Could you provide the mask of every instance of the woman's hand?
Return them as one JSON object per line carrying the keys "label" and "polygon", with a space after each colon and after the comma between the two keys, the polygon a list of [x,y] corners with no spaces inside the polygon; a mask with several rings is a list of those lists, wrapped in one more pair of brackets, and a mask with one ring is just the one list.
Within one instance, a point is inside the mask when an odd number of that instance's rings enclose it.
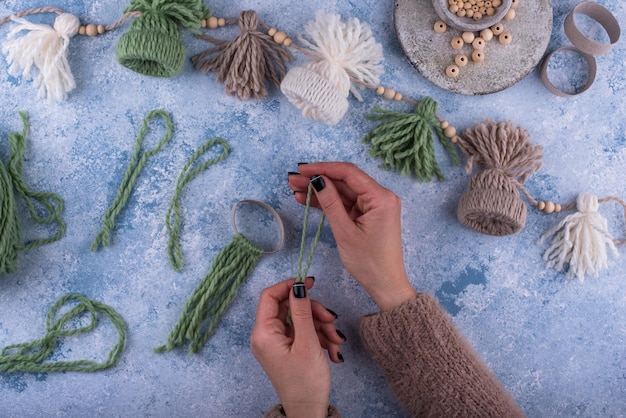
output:
{"label": "woman's hand", "polygon": [[[346,338],[334,327],[335,314],[328,310],[320,303],[309,299],[306,289],[312,287],[314,282],[312,278],[307,278],[304,284],[294,284],[294,279],[286,280],[264,290],[261,295],[257,311],[255,324],[250,340],[252,353],[264,369],[280,399],[287,417],[327,417],[331,382],[330,367],[324,352],[324,348],[333,362],[339,363],[343,361],[339,348]],[[291,324],[286,320],[289,311]]]}
{"label": "woman's hand", "polygon": [[383,187],[352,163],[335,163],[299,164],[299,173],[290,173],[289,184],[298,202],[305,204],[309,181],[314,185],[315,193],[311,200],[311,205],[324,210],[338,246],[340,256],[347,270],[366,290],[382,310],[390,309],[415,296],[416,292],[410,283],[405,270],[401,237],[401,201],[394,193]]}

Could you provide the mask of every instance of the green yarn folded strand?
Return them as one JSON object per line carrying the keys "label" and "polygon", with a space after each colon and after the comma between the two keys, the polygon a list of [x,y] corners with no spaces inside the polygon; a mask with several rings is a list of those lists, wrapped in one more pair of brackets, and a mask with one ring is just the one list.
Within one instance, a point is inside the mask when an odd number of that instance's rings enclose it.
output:
{"label": "green yarn folded strand", "polygon": [[141,74],[157,77],[174,77],[183,71],[186,54],[186,49],[182,42],[182,38],[179,26],[186,28],[195,34],[199,34],[202,20],[210,15],[208,8],[199,0],[133,0],[124,12],[138,12],[142,14],[134,20],[128,32],[121,36],[116,49],[116,58],[121,65]]}
{"label": "green yarn folded strand", "polygon": [[[0,372],[10,373],[17,372],[30,372],[41,373],[74,371],[79,372],[95,372],[107,369],[116,364],[124,348],[126,336],[126,328],[122,317],[112,308],[102,303],[91,300],[79,294],[68,294],[55,303],[48,312],[46,320],[46,332],[43,338],[31,342],[15,344],[4,347],[0,353]],[[51,356],[57,345],[59,339],[89,332],[96,327],[98,320],[98,313],[109,319],[117,331],[118,335],[118,340],[109,353],[107,359],[103,362],[97,362],[89,360],[46,362]],[[76,322],[84,313],[88,313],[90,320],[88,324],[73,329],[72,324]],[[64,304],[76,302],[70,309],[55,320]]]}
{"label": "green yarn folded strand", "polygon": [[297,263],[296,283],[304,283],[311,265],[313,256],[321,235],[324,225],[326,216],[324,212],[322,212],[321,219],[313,239],[306,263],[303,268],[303,265],[307,232],[308,226],[308,221],[310,209],[310,202],[312,194],[312,184],[309,183],[305,205],[305,211],[299,256]]}
{"label": "green yarn folded strand", "polygon": [[216,257],[208,274],[197,287],[183,308],[183,312],[177,324],[171,332],[165,345],[155,349],[156,353],[168,352],[189,342],[188,354],[192,355],[196,353],[203,347],[234,298],[239,287],[251,273],[263,253],[263,249],[253,243],[241,233],[236,233],[232,240]]}
{"label": "green yarn folded strand", "polygon": [[414,113],[409,114],[385,110],[378,107],[373,108],[378,113],[365,116],[371,120],[383,121],[364,137],[362,141],[371,145],[369,152],[372,156],[384,160],[380,168],[397,170],[403,175],[414,175],[421,182],[429,181],[435,176],[440,182],[445,179],[436,160],[433,139],[433,130],[455,165],[459,165],[458,156],[451,142],[444,134],[439,122],[436,118],[437,104],[431,97],[425,97],[414,107]]}
{"label": "green yarn folded strand", "polygon": [[[19,112],[24,126],[21,133],[12,131],[9,135],[10,153],[8,169],[0,161],[0,232],[0,274],[12,273],[17,270],[17,253],[57,241],[65,234],[66,225],[61,216],[64,205],[63,199],[57,194],[50,192],[39,192],[29,189],[24,182],[22,173],[27,131],[29,127],[26,112]],[[22,197],[28,208],[31,218],[38,224],[44,224],[57,223],[57,233],[50,237],[32,240],[24,245],[20,244],[21,236],[15,192]],[[39,215],[36,205],[43,207],[48,215],[43,217]]]}
{"label": "green yarn folded strand", "polygon": [[[229,154],[229,147],[228,142],[220,138],[214,138],[204,143],[187,161],[177,181],[175,192],[168,209],[166,216],[166,225],[169,237],[168,242],[168,253],[171,265],[175,271],[179,271],[183,265],[183,259],[179,241],[180,241],[181,208],[180,197],[184,187],[200,173],[208,167],[222,161]],[[215,144],[219,144],[223,147],[221,154],[214,158],[203,163],[191,170],[190,169],[196,160],[210,148]]]}
{"label": "green yarn folded strand", "polygon": [[[144,118],[142,127],[136,140],[132,157],[123,179],[118,189],[116,197],[113,202],[109,207],[103,218],[103,227],[96,237],[91,247],[91,251],[95,251],[102,246],[108,246],[110,243],[110,236],[112,231],[115,226],[115,220],[126,204],[138,177],[146,163],[147,159],[159,152],[164,145],[169,141],[172,135],[172,123],[169,114],[163,110],[153,110]],[[141,154],[142,143],[148,129],[149,122],[158,116],[164,118],[166,133],[154,148]]]}

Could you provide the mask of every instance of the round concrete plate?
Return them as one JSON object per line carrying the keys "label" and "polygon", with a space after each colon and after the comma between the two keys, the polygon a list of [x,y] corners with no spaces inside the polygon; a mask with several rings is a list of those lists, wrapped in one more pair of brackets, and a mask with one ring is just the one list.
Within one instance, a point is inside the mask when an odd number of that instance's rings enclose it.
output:
{"label": "round concrete plate", "polygon": [[[513,40],[509,45],[501,45],[496,37],[487,43],[484,50],[485,60],[480,63],[471,62],[472,45],[466,45],[460,50],[454,50],[451,46],[451,40],[463,32],[449,27],[443,34],[435,33],[433,29],[435,21],[440,20],[436,13],[431,0],[395,0],[394,21],[396,31],[401,47],[411,63],[423,77],[441,88],[456,93],[467,95],[483,95],[497,92],[509,87],[521,80],[535,68],[545,54],[552,33],[553,15],[551,0],[519,0],[515,19],[503,22],[506,31],[511,33]],[[465,67],[461,67],[457,78],[449,77],[444,73],[449,64],[454,64],[454,57],[461,52],[471,60]]]}

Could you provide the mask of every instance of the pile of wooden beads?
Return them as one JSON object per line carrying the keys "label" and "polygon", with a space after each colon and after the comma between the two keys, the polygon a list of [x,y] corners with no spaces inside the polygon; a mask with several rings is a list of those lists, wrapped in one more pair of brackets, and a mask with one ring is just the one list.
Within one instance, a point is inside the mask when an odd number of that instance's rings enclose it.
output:
{"label": "pile of wooden beads", "polygon": [[[466,45],[471,45],[472,51],[469,57],[462,53],[456,54],[454,64],[449,64],[445,71],[448,77],[455,78],[459,76],[461,72],[461,68],[465,67],[470,61],[477,63],[485,61],[485,49],[486,43],[497,37],[500,44],[507,45],[512,42],[512,36],[510,32],[505,31],[505,27],[503,22],[499,22],[488,28],[486,28],[477,33],[471,32],[463,32],[460,36],[456,36],[451,40],[451,45],[454,50],[460,51]],[[509,21],[515,18],[515,10],[519,2],[518,0],[512,0],[511,7],[503,19],[503,21]],[[434,23],[434,32],[441,34],[447,31],[447,26],[445,22],[440,20]],[[491,5],[498,4],[499,0],[491,0]],[[450,3],[458,1],[456,0],[449,0]],[[471,0],[477,2],[481,0]],[[470,4],[470,1],[465,2]]]}
{"label": "pile of wooden beads", "polygon": [[502,5],[501,0],[448,0],[449,8],[450,13],[455,14],[459,17],[466,17],[471,18],[477,21],[481,20],[485,16],[491,16],[495,14],[495,10]]}

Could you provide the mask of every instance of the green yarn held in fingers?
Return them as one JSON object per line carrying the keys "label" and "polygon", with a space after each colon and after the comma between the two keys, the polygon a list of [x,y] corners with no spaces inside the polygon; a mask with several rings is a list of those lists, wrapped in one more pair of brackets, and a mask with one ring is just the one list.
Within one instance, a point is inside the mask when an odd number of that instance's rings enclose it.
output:
{"label": "green yarn held in fingers", "polygon": [[409,114],[385,110],[378,107],[374,108],[376,114],[366,115],[368,119],[382,121],[379,125],[366,135],[362,141],[371,145],[369,152],[372,156],[383,160],[381,167],[385,169],[394,169],[405,175],[415,175],[419,182],[429,181],[434,177],[441,181],[445,179],[436,159],[433,138],[434,132],[452,160],[454,165],[458,165],[458,157],[452,144],[444,134],[439,122],[436,118],[437,103],[431,97],[425,97],[414,107],[414,113]]}
{"label": "green yarn held in fingers", "polygon": [[133,22],[128,32],[121,37],[116,50],[116,58],[121,65],[141,74],[157,77],[172,77],[181,73],[183,69],[186,55],[186,49],[182,42],[182,38],[179,25],[198,35],[202,20],[210,15],[207,7],[199,0],[132,0],[130,6],[125,9],[125,13],[132,12],[142,13]]}

